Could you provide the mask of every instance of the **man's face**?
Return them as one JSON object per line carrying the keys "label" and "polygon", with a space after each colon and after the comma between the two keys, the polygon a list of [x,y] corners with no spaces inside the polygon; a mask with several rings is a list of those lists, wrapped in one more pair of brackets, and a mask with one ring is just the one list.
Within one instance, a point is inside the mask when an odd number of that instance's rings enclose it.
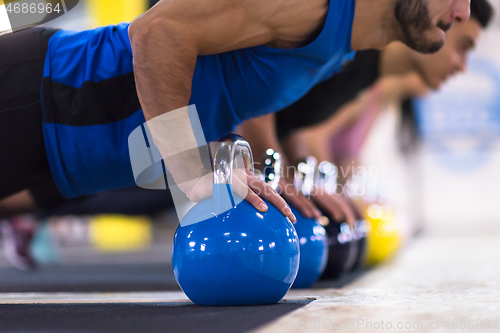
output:
{"label": "man's face", "polygon": [[482,28],[478,21],[472,19],[467,22],[458,24],[451,28],[446,35],[446,40],[441,50],[434,54],[425,54],[415,53],[414,60],[415,68],[427,84],[436,90],[443,82],[456,73],[465,71],[467,62],[467,57],[469,53],[474,47],[479,37]]}
{"label": "man's face", "polygon": [[444,45],[445,33],[455,23],[468,21],[470,13],[470,0],[397,0],[395,10],[395,17],[399,27],[399,39],[411,48],[421,53],[434,53]]}

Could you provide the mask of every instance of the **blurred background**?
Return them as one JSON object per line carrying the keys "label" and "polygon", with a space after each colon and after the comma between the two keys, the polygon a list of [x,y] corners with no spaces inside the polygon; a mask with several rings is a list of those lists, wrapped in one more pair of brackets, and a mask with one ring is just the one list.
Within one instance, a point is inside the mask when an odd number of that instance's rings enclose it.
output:
{"label": "blurred background", "polygon": [[[440,90],[421,100],[418,110],[420,127],[424,140],[419,159],[421,186],[421,217],[428,225],[445,224],[451,227],[456,223],[477,228],[498,226],[500,212],[497,208],[500,191],[500,178],[497,173],[500,168],[500,46],[500,21],[497,17],[491,26],[481,37],[476,49],[471,56],[467,72],[452,79]],[[491,1],[498,13],[500,1]]]}
{"label": "blurred background", "polygon": [[[365,145],[363,153],[363,164],[379,166],[379,177],[390,180],[388,195],[397,208],[404,228],[423,226],[428,233],[451,234],[484,234],[500,230],[498,222],[500,215],[498,208],[500,189],[500,178],[498,172],[500,165],[500,47],[500,21],[497,15],[491,25],[481,36],[476,49],[472,51],[466,72],[451,78],[440,89],[418,100],[416,110],[417,123],[422,140],[415,153],[405,158],[400,153],[397,137],[399,110],[388,110],[380,116]],[[492,4],[498,13],[500,1],[492,0]]]}
{"label": "blurred background", "polygon": [[[378,178],[384,185],[383,196],[393,207],[397,222],[407,239],[411,238],[415,231],[422,230],[430,234],[485,233],[500,229],[497,222],[500,218],[500,210],[497,210],[500,181],[500,80],[500,21],[498,17],[484,33],[470,59],[468,71],[451,79],[438,91],[418,100],[417,114],[418,126],[422,139],[416,151],[409,156],[402,155],[398,140],[399,118],[401,113],[395,104],[380,115],[364,146],[361,159],[362,165],[376,168]],[[31,247],[35,259],[43,268],[36,273],[28,274],[15,271],[6,259],[4,251],[0,249],[0,291],[95,290],[104,284],[106,290],[139,290],[178,289],[172,274],[170,262],[172,237],[179,220],[166,197],[165,208],[152,209],[149,215],[94,215],[22,216],[19,223],[37,224],[38,228]],[[50,22],[46,26],[75,30],[81,30],[132,20],[152,5],[155,0],[81,0],[75,8],[64,16]],[[500,0],[491,0],[496,10],[500,13]]]}

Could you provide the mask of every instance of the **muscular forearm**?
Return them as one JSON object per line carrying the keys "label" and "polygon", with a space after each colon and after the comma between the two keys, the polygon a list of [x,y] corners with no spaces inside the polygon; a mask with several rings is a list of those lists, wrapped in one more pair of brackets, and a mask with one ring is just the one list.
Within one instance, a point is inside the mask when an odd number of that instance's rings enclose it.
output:
{"label": "muscular forearm", "polygon": [[132,22],[129,32],[133,53],[133,59],[134,71],[138,95],[147,121],[164,113],[188,106],[191,93],[192,79],[198,54],[198,48],[193,37],[188,34],[183,26],[163,20],[156,20],[152,22],[146,22],[144,17]]}
{"label": "muscular forearm", "polygon": [[262,117],[254,118],[246,122],[239,127],[238,131],[247,139],[251,146],[256,164],[256,168],[261,169],[263,168],[264,156],[268,149],[272,149],[281,154],[282,160],[282,165],[287,165],[287,160],[276,134],[275,114],[270,114]]}
{"label": "muscular forearm", "polygon": [[280,142],[286,155],[287,155],[290,165],[297,166],[299,162],[303,161],[307,156],[312,155],[310,150],[303,140],[304,139],[300,131],[296,131],[285,138],[281,139]]}
{"label": "muscular forearm", "polygon": [[331,153],[331,138],[355,123],[366,109],[367,100],[367,93],[363,93],[359,97],[343,106],[339,111],[334,114],[325,122],[315,126],[306,128],[295,134],[296,136],[300,137],[300,141],[306,146],[310,154],[315,157],[320,161],[328,161],[333,162],[333,157]]}
{"label": "muscular forearm", "polygon": [[164,160],[167,168],[181,189],[189,196],[190,190],[198,178],[205,174],[201,157],[197,150],[198,144],[192,126],[187,107],[190,99],[193,74],[195,69],[198,50],[196,43],[183,26],[165,19],[155,19],[153,15],[146,15],[132,23],[129,29],[129,33],[134,57],[134,71],[138,95],[147,124],[153,140]]}
{"label": "muscular forearm", "polygon": [[279,187],[280,194],[291,204],[295,207],[305,216],[319,218],[321,214],[319,211],[301,192],[294,188],[293,183],[296,168],[292,166],[284,148],[278,139],[276,129],[275,114],[269,115],[253,119],[244,123],[238,130],[251,144],[255,159],[257,163],[256,168],[264,170],[264,157],[267,150],[272,149],[276,152],[280,153],[281,157],[281,167]]}
{"label": "muscular forearm", "polygon": [[[187,193],[192,185],[192,180],[206,173],[197,148],[206,142],[200,142],[201,133],[194,133],[193,119],[198,117],[189,106],[193,76],[198,56],[218,53],[271,41],[272,35],[265,32],[270,31],[266,25],[256,22],[252,16],[248,15],[246,10],[249,5],[254,6],[254,2],[234,2],[230,0],[207,1],[201,2],[193,0],[162,0],[159,4],[130,24],[129,33],[134,59],[134,70],[137,90],[148,128],[156,145],[176,183],[189,182],[182,190]],[[254,38],[256,33],[260,38]],[[203,113],[207,110],[197,110]]]}

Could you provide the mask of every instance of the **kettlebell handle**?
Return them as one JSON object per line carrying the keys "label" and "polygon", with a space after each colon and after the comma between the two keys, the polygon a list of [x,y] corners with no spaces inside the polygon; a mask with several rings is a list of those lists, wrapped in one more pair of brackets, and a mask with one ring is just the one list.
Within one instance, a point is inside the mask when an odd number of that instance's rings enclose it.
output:
{"label": "kettlebell handle", "polygon": [[304,195],[309,196],[313,189],[315,182],[317,163],[317,159],[312,156],[308,156],[302,161],[298,163],[295,173],[294,178],[294,184],[295,188],[300,189]]}
{"label": "kettlebell handle", "polygon": [[324,188],[327,194],[334,194],[336,190],[337,186],[337,180],[338,172],[337,167],[333,164],[327,161],[323,161],[318,165],[318,169],[316,175],[316,186]]}
{"label": "kettlebell handle", "polygon": [[266,183],[270,185],[274,190],[278,190],[280,180],[281,176],[282,162],[282,158],[280,153],[275,151],[272,149],[268,149],[264,155],[264,165],[262,177],[261,179]]}
{"label": "kettlebell handle", "polygon": [[250,144],[242,137],[235,134],[230,134],[219,141],[220,145],[215,153],[213,161],[214,179],[214,184],[233,184],[233,178],[234,166],[235,160],[239,157],[243,158],[245,169],[254,172],[254,162]]}

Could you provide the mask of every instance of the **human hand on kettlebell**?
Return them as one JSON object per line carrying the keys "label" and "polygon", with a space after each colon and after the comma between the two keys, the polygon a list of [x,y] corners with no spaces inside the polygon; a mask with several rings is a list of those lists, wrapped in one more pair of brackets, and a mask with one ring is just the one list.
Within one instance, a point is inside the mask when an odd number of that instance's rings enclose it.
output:
{"label": "human hand on kettlebell", "polygon": [[352,229],[356,221],[354,213],[345,200],[335,193],[337,186],[337,171],[334,165],[325,161],[318,164],[316,158],[309,156],[298,164],[295,176],[294,183],[296,187],[300,188],[302,193],[311,199],[313,203],[329,216],[339,223],[347,222]]}
{"label": "human hand on kettlebell", "polygon": [[356,219],[354,212],[347,202],[345,198],[334,194],[329,194],[323,189],[317,188],[313,195],[311,195],[311,199],[322,209],[331,216],[333,216],[337,222],[347,222],[352,229],[355,225]]}
{"label": "human hand on kettlebell", "polygon": [[263,212],[267,211],[267,206],[261,198],[263,198],[272,204],[293,222],[295,222],[296,218],[289,206],[280,194],[254,174],[248,170],[240,170],[237,173],[238,181],[236,185],[233,183],[235,187],[235,192],[237,193],[259,210]]}
{"label": "human hand on kettlebell", "polygon": [[[251,204],[258,210],[262,212],[266,212],[268,208],[261,198],[265,199],[276,207],[279,211],[293,222],[297,220],[286,202],[270,185],[264,182],[249,170],[243,169],[234,169],[232,178],[233,191]],[[212,196],[213,172],[208,173],[203,176],[198,178],[186,193],[191,201],[196,202],[202,201]]]}
{"label": "human hand on kettlebell", "polygon": [[304,217],[317,219],[321,218],[321,213],[317,207],[302,193],[302,191],[298,190],[291,181],[286,180],[285,178],[281,178],[279,184],[278,191],[284,199],[304,215]]}

